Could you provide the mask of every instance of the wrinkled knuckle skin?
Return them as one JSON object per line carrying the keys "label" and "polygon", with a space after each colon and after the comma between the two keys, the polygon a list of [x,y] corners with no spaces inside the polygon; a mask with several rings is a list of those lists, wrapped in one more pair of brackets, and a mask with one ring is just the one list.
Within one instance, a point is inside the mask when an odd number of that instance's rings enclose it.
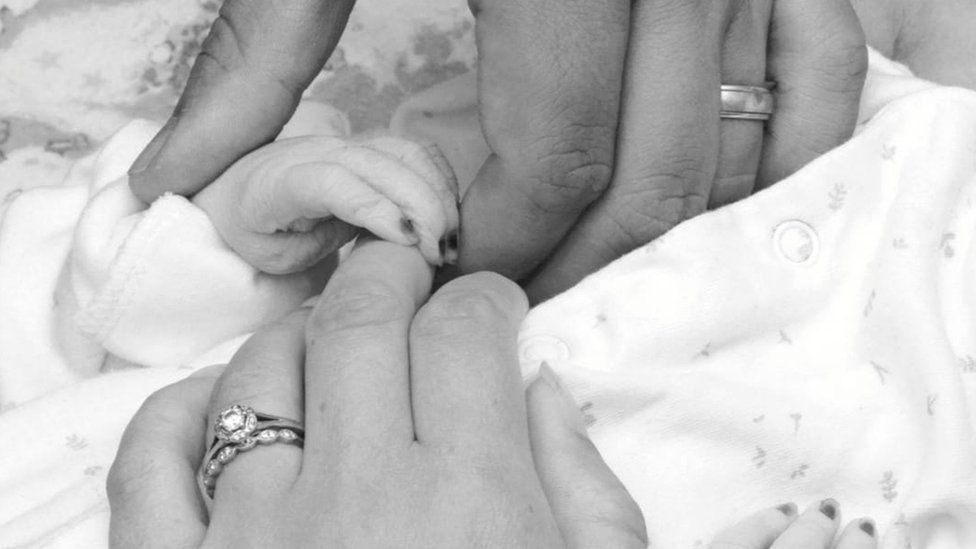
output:
{"label": "wrinkled knuckle skin", "polygon": [[591,139],[573,139],[540,155],[533,165],[526,192],[529,201],[539,209],[547,212],[580,211],[603,194],[609,186],[612,178],[612,154],[609,148],[602,145],[593,147]]}
{"label": "wrinkled knuckle skin", "polygon": [[868,71],[868,54],[866,36],[862,28],[856,21],[829,26],[823,37],[819,42],[822,46],[815,66],[822,75],[825,85],[832,88],[837,87],[836,91],[843,92],[860,92]]}
{"label": "wrinkled knuckle skin", "polygon": [[[652,178],[654,182],[647,185],[647,189],[621,202],[620,206],[611,216],[629,242],[630,249],[649,243],[682,222],[703,213],[707,209],[708,195],[695,190],[687,191],[689,178],[683,175],[660,175]],[[627,249],[617,251],[623,253],[631,250]]]}
{"label": "wrinkled knuckle skin", "polygon": [[231,73],[241,67],[245,63],[235,29],[230,18],[221,10],[220,15],[213,21],[208,35],[201,46],[201,50],[194,65],[194,71]]}
{"label": "wrinkled knuckle skin", "polygon": [[347,284],[339,291],[326,292],[310,317],[308,327],[311,334],[339,332],[361,328],[383,325],[404,317],[409,309],[408,305],[389,284],[377,281],[360,280],[353,284]]}

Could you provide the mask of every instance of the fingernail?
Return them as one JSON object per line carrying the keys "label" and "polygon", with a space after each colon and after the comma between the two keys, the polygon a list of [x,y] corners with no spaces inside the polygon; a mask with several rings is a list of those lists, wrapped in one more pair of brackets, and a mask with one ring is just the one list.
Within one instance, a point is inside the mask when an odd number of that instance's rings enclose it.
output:
{"label": "fingernail", "polygon": [[777,506],[776,509],[788,517],[793,517],[798,513],[798,509],[795,503],[790,502]]}
{"label": "fingernail", "polygon": [[129,175],[137,175],[143,172],[150,166],[171,136],[176,125],[176,118],[171,117],[150,142],[131,166],[128,172]]}
{"label": "fingernail", "polygon": [[831,498],[829,498],[822,501],[820,505],[819,510],[823,515],[827,516],[830,520],[834,520],[837,514],[837,510],[839,506],[838,502]]}
{"label": "fingernail", "polygon": [[420,239],[418,234],[417,234],[415,225],[413,221],[405,217],[401,218],[400,227],[403,234],[414,244],[418,243]]}
{"label": "fingernail", "polygon": [[563,415],[569,425],[577,432],[586,435],[587,431],[583,421],[582,414],[575,400],[570,393],[566,389],[557,375],[545,361],[540,365],[539,372],[539,377],[552,391],[558,395],[563,405]]}
{"label": "fingernail", "polygon": [[216,364],[200,368],[192,373],[188,378],[216,378],[220,376],[226,367],[226,364]]}
{"label": "fingernail", "polygon": [[876,528],[873,520],[865,518],[861,520],[858,527],[864,532],[871,537],[875,537],[876,533]]}
{"label": "fingernail", "polygon": [[457,263],[459,254],[458,252],[459,238],[458,231],[454,230],[446,235],[439,243],[440,253],[443,259],[444,263],[452,265]]}
{"label": "fingernail", "polygon": [[409,219],[404,217],[405,218],[401,218],[401,229],[405,234],[410,235],[416,235],[415,230],[413,222]]}

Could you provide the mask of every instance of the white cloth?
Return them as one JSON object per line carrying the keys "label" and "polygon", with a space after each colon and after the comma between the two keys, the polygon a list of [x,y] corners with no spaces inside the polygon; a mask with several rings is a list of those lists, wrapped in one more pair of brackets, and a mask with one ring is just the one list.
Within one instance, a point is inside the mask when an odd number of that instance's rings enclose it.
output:
{"label": "white cloth", "polygon": [[521,357],[529,371],[545,360],[563,379],[591,420],[590,433],[603,455],[642,507],[654,547],[682,548],[705,547],[713,533],[758,509],[788,500],[807,505],[829,496],[840,500],[844,517],[871,516],[877,521],[885,549],[976,547],[976,172],[976,92],[923,83],[875,55],[857,136],[781,183],[735,205],[696,218],[584,280],[572,290],[532,310],[520,334]]}
{"label": "white cloth", "polygon": [[[976,186],[976,93],[939,87],[913,78],[902,69],[874,55],[857,137],[787,180],[740,203],[690,220],[649,246],[637,250],[529,313],[519,340],[526,376],[544,359],[561,375],[587,413],[593,439],[644,510],[653,544],[669,548],[704,547],[716,530],[759,508],[789,499],[805,504],[830,496],[840,499],[845,517],[870,515],[878,521],[885,549],[976,547],[976,437],[973,429],[976,370],[976,301],[971,287]],[[147,301],[123,323],[57,323],[57,318],[89,318],[50,306],[54,296],[68,291],[83,312],[120,262],[103,259],[142,251],[124,245],[160,204],[131,218],[122,185],[97,193],[93,165],[124,165],[143,140],[116,142],[125,152],[79,163],[68,187],[28,190],[12,200],[0,221],[0,399],[9,409],[0,415],[0,433],[19,433],[16,452],[0,451],[0,547],[103,547],[108,523],[103,479],[125,423],[148,392],[186,374],[178,368],[211,360],[185,357],[214,344],[222,330],[176,334],[172,352],[142,340],[157,318],[154,305],[179,316],[173,304]],[[174,298],[201,282],[165,285],[176,266],[164,261],[146,263],[161,274],[149,288]],[[262,294],[253,287],[238,297],[256,316],[234,328],[242,334],[259,322]],[[95,359],[103,353],[157,366],[110,372]],[[86,205],[90,213],[103,206],[115,213],[109,217],[82,215],[95,228],[89,233],[77,219]],[[313,290],[287,284],[274,290],[290,296]],[[81,269],[65,258],[92,249]],[[210,356],[226,356],[242,340],[240,336]],[[192,204],[172,198],[190,219]],[[180,261],[205,261],[194,251]],[[103,245],[78,235],[101,235]]]}

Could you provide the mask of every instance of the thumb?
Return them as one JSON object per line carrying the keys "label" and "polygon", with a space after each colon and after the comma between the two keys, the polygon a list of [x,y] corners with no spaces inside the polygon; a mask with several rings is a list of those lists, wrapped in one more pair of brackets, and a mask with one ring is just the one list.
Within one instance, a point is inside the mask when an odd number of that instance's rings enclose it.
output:
{"label": "thumb", "polygon": [[580,410],[551,368],[545,362],[540,369],[540,375],[527,389],[527,405],[531,443],[536,469],[553,512],[568,547],[597,547],[644,548],[648,545],[645,523],[640,510],[626,489],[609,468],[587,435]]}
{"label": "thumb", "polygon": [[195,62],[185,90],[171,118],[130,168],[130,185],[137,196],[148,203],[166,192],[188,195],[198,192],[244,154],[273,140],[294,112],[303,92],[330,56],[343,30],[355,0],[226,0]]}
{"label": "thumb", "polygon": [[109,546],[114,548],[137,547],[151,549],[187,549],[198,547],[206,532],[206,512],[198,495],[195,474],[200,458],[205,453],[206,412],[212,388],[223,367],[209,367],[199,371],[188,378],[159,390],[148,398],[127,426],[107,480],[107,492],[111,510]]}

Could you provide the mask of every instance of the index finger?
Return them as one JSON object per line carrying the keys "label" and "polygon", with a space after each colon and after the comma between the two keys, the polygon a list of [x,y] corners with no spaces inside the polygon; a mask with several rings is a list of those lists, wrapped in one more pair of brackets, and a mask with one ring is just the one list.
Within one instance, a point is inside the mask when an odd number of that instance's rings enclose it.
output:
{"label": "index finger", "polygon": [[135,194],[148,202],[166,192],[189,195],[199,191],[241,156],[275,138],[296,108],[302,93],[323,66],[339,39],[355,0],[225,0],[195,62],[185,90],[171,118],[130,168],[130,184]]}
{"label": "index finger", "polygon": [[336,461],[343,461],[345,472],[362,471],[387,464],[380,458],[363,461],[362,456],[374,456],[379,448],[401,449],[409,447],[414,441],[413,423],[411,418],[408,331],[415,313],[430,291],[432,271],[417,249],[380,241],[370,241],[357,247],[336,271],[315,307],[306,328],[307,349],[305,379],[306,438],[303,477],[308,472],[316,482],[322,474],[334,474]]}
{"label": "index finger", "polygon": [[464,271],[493,270],[514,279],[529,273],[559,242],[585,207],[602,194],[611,179],[623,67],[629,31],[630,0],[590,0],[581,3],[558,0],[469,0],[476,18],[476,35],[479,54],[479,101],[484,134],[492,152],[462,201],[460,264]]}

